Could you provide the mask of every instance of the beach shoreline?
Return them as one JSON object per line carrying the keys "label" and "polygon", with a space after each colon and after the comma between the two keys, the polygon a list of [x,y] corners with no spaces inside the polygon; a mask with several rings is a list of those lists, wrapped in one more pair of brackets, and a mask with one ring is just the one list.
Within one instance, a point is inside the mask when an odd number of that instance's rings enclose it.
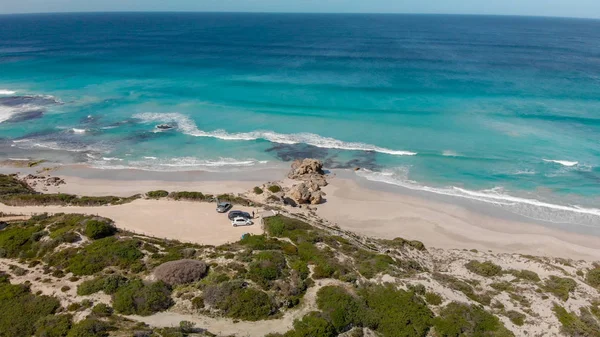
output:
{"label": "beach shoreline", "polygon": [[[422,241],[427,247],[446,249],[474,249],[504,253],[514,253],[591,260],[600,260],[600,237],[593,232],[583,233],[574,230],[568,231],[568,226],[548,224],[523,217],[488,205],[419,191],[409,191],[360,178],[350,170],[331,170],[328,176],[329,185],[324,188],[326,203],[314,207],[318,216],[344,229],[362,235],[389,240],[396,237]],[[197,191],[214,194],[229,193],[250,195],[254,186],[259,186],[267,182],[286,181],[286,169],[251,170],[240,172],[157,172],[126,169],[97,169],[79,165],[65,165],[42,172],[66,180],[66,185],[46,187],[45,193],[64,193],[94,196],[112,195],[124,197],[159,189],[174,191]],[[239,238],[241,232],[232,231],[225,236],[197,234],[195,230],[217,232],[222,231],[221,227],[216,231],[213,205],[208,206],[169,200],[139,200],[129,204],[88,208],[74,207],[27,207],[15,208],[4,206],[0,210],[7,213],[12,209],[17,213],[29,210],[33,213],[46,211],[57,212],[95,212],[101,216],[115,217],[116,225],[136,232],[204,244],[225,243]],[[15,173],[26,174],[38,172],[40,167],[28,168],[3,166],[0,173]],[[256,234],[261,231],[258,225],[247,231]],[[177,230],[165,225],[167,221],[173,221]],[[306,210],[290,208],[291,213]]]}

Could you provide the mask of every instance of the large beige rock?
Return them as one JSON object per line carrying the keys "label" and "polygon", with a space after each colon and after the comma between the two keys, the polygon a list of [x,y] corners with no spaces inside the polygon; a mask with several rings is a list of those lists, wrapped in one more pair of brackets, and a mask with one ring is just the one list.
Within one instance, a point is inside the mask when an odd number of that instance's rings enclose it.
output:
{"label": "large beige rock", "polygon": [[308,187],[314,191],[317,191],[319,188],[328,185],[323,171],[323,163],[316,159],[305,159],[303,160],[297,160],[292,163],[291,168],[292,168],[288,175],[288,178],[296,180],[301,180],[307,182],[309,186]]}
{"label": "large beige rock", "polygon": [[324,194],[317,185],[316,189],[311,189],[307,183],[303,182],[302,183],[295,185],[288,191],[287,196],[293,200],[298,204],[310,204],[314,205],[322,203]]}
{"label": "large beige rock", "polygon": [[289,178],[293,179],[297,179],[303,176],[308,175],[316,174],[320,175],[324,174],[323,169],[323,164],[320,160],[307,158],[303,160],[297,160],[292,163],[292,169],[288,175]]}

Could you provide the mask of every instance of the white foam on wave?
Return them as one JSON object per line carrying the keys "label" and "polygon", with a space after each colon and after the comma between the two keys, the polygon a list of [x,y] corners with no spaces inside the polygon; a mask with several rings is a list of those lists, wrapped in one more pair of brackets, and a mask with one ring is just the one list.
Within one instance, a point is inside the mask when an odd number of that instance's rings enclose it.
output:
{"label": "white foam on wave", "polygon": [[452,150],[444,150],[442,153],[443,156],[452,157],[457,157],[462,156],[456,152]]}
{"label": "white foam on wave", "polygon": [[0,95],[12,95],[16,94],[16,91],[1,89],[0,90]]}
{"label": "white foam on wave", "polygon": [[73,128],[71,129],[73,133],[78,134],[84,134],[88,131],[85,129]]}
{"label": "white foam on wave", "polygon": [[188,135],[199,137],[207,137],[216,138],[224,140],[232,140],[249,141],[262,139],[270,142],[282,144],[305,144],[317,147],[324,148],[357,151],[369,151],[401,156],[412,156],[418,154],[415,152],[389,149],[369,144],[354,142],[347,142],[331,138],[309,133],[287,134],[282,134],[271,131],[256,131],[237,133],[230,133],[224,130],[206,131],[200,130],[192,120],[183,114],[177,113],[141,113],[133,116],[146,122],[175,123],[180,131]]}
{"label": "white foam on wave", "polygon": [[556,160],[544,159],[542,160],[545,162],[555,163],[568,167],[576,166],[580,163],[576,161],[574,161]]}
{"label": "white foam on wave", "polygon": [[221,171],[228,168],[233,169],[246,168],[261,165],[265,165],[269,161],[260,161],[253,159],[248,159],[220,158],[212,160],[193,158],[195,157],[180,157],[161,159],[145,155],[144,160],[137,160],[130,161],[125,165],[115,165],[115,160],[122,161],[122,159],[116,158],[107,158],[105,157],[100,160],[94,157],[90,157],[90,164],[95,167],[105,169],[136,169],[152,171],[188,171],[192,170],[217,171]]}
{"label": "white foam on wave", "polygon": [[499,206],[510,211],[533,219],[558,223],[571,223],[583,225],[597,226],[600,221],[600,209],[594,208],[586,208],[575,205],[565,205],[555,204],[538,200],[512,196],[505,193],[502,187],[498,187],[493,189],[478,191],[474,191],[454,186],[443,188],[432,187],[419,184],[406,178],[406,168],[402,168],[399,174],[392,170],[378,172],[362,169],[356,172],[357,175],[368,180],[390,184],[414,190],[423,191],[454,197],[458,197],[493,204]]}

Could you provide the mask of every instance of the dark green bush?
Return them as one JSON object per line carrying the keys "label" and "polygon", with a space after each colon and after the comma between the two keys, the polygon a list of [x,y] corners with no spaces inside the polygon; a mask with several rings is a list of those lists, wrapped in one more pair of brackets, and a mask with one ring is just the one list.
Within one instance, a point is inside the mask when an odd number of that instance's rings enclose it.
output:
{"label": "dark green bush", "polygon": [[254,187],[253,192],[254,190],[254,193],[258,195],[263,194],[264,191],[259,187],[257,186],[258,187]]}
{"label": "dark green bush", "polygon": [[0,197],[19,194],[32,194],[36,193],[32,188],[22,181],[18,179],[17,175],[10,175],[0,174]]}
{"label": "dark green bush", "polygon": [[146,196],[149,198],[158,199],[167,197],[169,194],[169,192],[164,190],[154,190],[156,191],[151,191],[146,193]]}
{"label": "dark green bush", "polygon": [[171,296],[171,289],[168,285],[161,281],[145,285],[139,278],[131,281],[126,285],[119,288],[113,297],[113,306],[116,311],[120,313],[129,315],[134,314],[145,316],[168,309],[173,303]]}
{"label": "dark green bush", "polygon": [[281,191],[281,187],[277,185],[272,185],[268,187],[268,190],[272,193],[277,193]]}
{"label": "dark green bush", "polygon": [[270,251],[265,251],[255,255],[253,262],[249,265],[248,278],[260,285],[264,288],[268,288],[271,282],[281,277],[282,272],[286,265],[286,261],[282,253]]}
{"label": "dark green bush", "polygon": [[438,317],[433,320],[436,334],[436,336],[443,337],[471,336],[486,337],[510,337],[515,336],[508,330],[507,330],[497,317],[486,311],[482,307],[456,302],[452,302],[442,309]]}
{"label": "dark green bush", "polygon": [[[66,262],[70,271],[75,275],[91,275],[100,271],[109,266],[115,266],[125,269],[129,269],[143,257],[143,253],[138,248],[140,244],[139,241],[129,239],[123,240],[119,240],[114,237],[100,239],[95,241],[76,252],[70,251],[63,251],[58,254],[58,259],[51,259],[52,263],[57,264]],[[72,256],[64,257],[65,253],[67,255],[72,254]]]}
{"label": "dark green bush", "polygon": [[506,312],[506,316],[509,318],[512,323],[518,326],[520,326],[524,325],[526,316],[525,314],[512,310]]}
{"label": "dark green bush", "polygon": [[179,192],[172,192],[170,195],[171,198],[177,200],[184,200],[201,201],[206,199],[206,197],[203,193],[199,192],[194,192],[183,191]]}
{"label": "dark green bush", "polygon": [[472,259],[469,263],[465,264],[465,267],[470,271],[481,276],[487,277],[491,277],[499,275],[503,269],[501,267],[495,264],[490,261],[480,262]]}
{"label": "dark green bush", "polygon": [[65,315],[52,315],[46,316],[38,320],[35,324],[35,336],[42,337],[63,337],[67,335],[71,328],[72,324],[72,315],[69,314]]}
{"label": "dark green bush", "polygon": [[600,336],[600,326],[598,323],[597,318],[591,317],[591,314],[584,308],[581,309],[581,316],[577,316],[575,313],[569,312],[564,308],[556,304],[555,303],[553,310],[561,325],[561,331],[567,336],[579,336],[583,337]]}
{"label": "dark green bush", "polygon": [[425,299],[428,304],[436,306],[442,304],[443,300],[441,296],[439,294],[431,292],[426,292],[425,295]]}
{"label": "dark green bush", "polygon": [[221,310],[228,316],[233,318],[245,320],[254,321],[265,319],[273,312],[273,305],[271,300],[267,293],[256,289],[245,287],[243,283],[239,281],[231,281],[212,286],[206,288],[203,295],[205,303],[211,306]]}
{"label": "dark green bush", "polygon": [[363,320],[365,325],[374,329],[379,333],[387,337],[415,336],[422,337],[426,336],[432,324],[433,314],[428,308],[424,301],[412,292],[408,292],[396,289],[390,285],[383,286],[371,286],[358,291],[365,302],[368,309],[365,313]]}
{"label": "dark green bush", "polygon": [[592,269],[588,272],[586,276],[586,280],[591,286],[596,287],[600,287],[600,266],[596,268]]}
{"label": "dark green bush", "polygon": [[281,243],[275,239],[270,239],[263,235],[244,235],[242,239],[238,242],[241,244],[248,247],[253,250],[275,250],[281,248]]}
{"label": "dark green bush", "polygon": [[41,226],[10,226],[0,232],[0,257],[8,258],[27,257],[36,257],[37,251],[33,245],[35,242],[34,237],[34,233],[41,231],[44,228]]}
{"label": "dark green bush", "polygon": [[31,294],[29,288],[23,285],[14,285],[5,281],[0,283],[0,336],[7,337],[13,337],[29,336],[33,335],[36,329],[36,322],[42,318],[54,314],[56,310],[60,307],[60,302],[53,297],[45,296],[38,296]]}
{"label": "dark green bush", "polygon": [[552,275],[546,280],[543,289],[553,294],[560,299],[564,301],[568,300],[569,294],[575,290],[577,285],[576,281],[570,278],[563,278]]}
{"label": "dark green bush", "polygon": [[92,308],[91,312],[94,316],[99,317],[107,317],[112,315],[113,311],[113,309],[109,306],[103,303],[99,303]]}
{"label": "dark green bush", "polygon": [[111,236],[117,232],[117,228],[111,224],[103,221],[93,220],[88,220],[85,225],[85,234],[88,238],[96,240]]}
{"label": "dark green bush", "polygon": [[74,325],[66,337],[105,337],[109,336],[110,325],[100,320],[88,318]]}
{"label": "dark green bush", "polygon": [[362,317],[364,310],[364,305],[359,298],[352,295],[343,288],[336,286],[327,286],[320,289],[317,294],[317,304],[319,309],[323,312],[323,316],[330,322],[338,333],[343,333],[353,326],[362,324]]}
{"label": "dark green bush", "polygon": [[127,284],[128,280],[124,277],[119,275],[111,275],[107,276],[103,276],[97,277],[93,279],[85,281],[80,284],[77,289],[77,294],[81,296],[90,295],[97,292],[102,291],[107,294],[111,295],[115,293],[119,288]]}
{"label": "dark green bush", "polygon": [[283,336],[288,337],[331,337],[336,336],[336,331],[334,327],[323,317],[317,312],[310,312],[301,319],[294,322],[294,330],[288,332]]}

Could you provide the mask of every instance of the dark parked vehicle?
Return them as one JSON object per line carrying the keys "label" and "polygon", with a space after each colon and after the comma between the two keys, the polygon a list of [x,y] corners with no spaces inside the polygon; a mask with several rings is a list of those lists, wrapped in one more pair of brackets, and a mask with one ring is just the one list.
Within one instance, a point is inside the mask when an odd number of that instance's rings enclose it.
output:
{"label": "dark parked vehicle", "polygon": [[243,217],[249,219],[253,218],[252,217],[249,213],[237,210],[233,210],[228,213],[228,217],[231,221],[232,220],[237,217]]}
{"label": "dark parked vehicle", "polygon": [[221,202],[217,204],[217,209],[216,207],[217,212],[222,213],[224,213],[228,211],[232,208],[232,204],[228,202]]}

